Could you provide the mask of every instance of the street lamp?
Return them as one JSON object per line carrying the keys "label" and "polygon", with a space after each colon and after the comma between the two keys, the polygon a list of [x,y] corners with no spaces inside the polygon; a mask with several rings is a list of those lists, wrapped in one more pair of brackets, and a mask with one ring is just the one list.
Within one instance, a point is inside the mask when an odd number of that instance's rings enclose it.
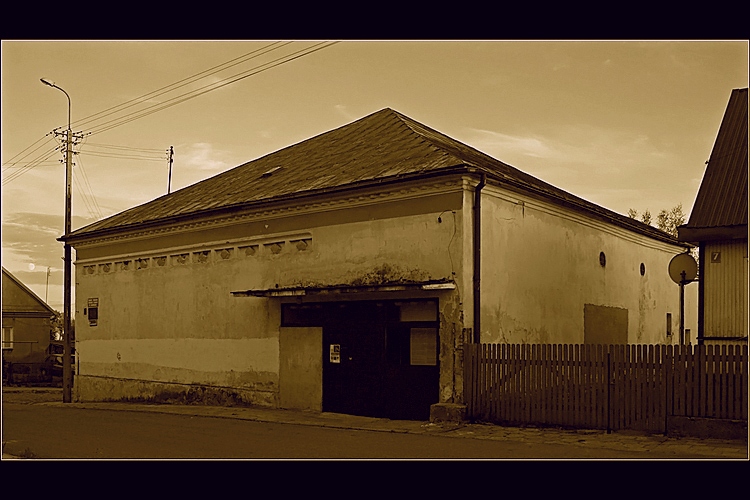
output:
{"label": "street lamp", "polygon": [[67,238],[71,230],[71,196],[72,174],[72,143],[71,120],[71,100],[69,94],[53,82],[43,78],[39,80],[44,84],[62,91],[68,99],[68,125],[66,133],[66,186],[65,209],[64,250],[64,289],[63,358],[63,403],[70,403],[72,399],[71,394],[72,382],[71,363],[72,359],[71,352],[71,289],[72,273],[71,250]]}

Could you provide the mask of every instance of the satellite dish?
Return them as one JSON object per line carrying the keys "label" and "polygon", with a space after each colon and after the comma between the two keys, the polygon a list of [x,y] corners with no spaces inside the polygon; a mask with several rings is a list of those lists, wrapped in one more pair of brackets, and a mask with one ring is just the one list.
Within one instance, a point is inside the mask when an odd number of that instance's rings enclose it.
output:
{"label": "satellite dish", "polygon": [[680,284],[693,281],[697,275],[697,264],[694,258],[688,253],[682,253],[673,257],[670,262],[668,270],[670,277],[675,283]]}

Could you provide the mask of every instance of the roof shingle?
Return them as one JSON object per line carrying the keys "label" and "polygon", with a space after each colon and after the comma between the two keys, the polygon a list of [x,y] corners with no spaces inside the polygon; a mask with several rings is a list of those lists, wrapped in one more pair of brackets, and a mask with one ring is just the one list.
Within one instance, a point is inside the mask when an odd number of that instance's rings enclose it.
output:
{"label": "roof shingle", "polygon": [[71,232],[68,241],[78,241],[123,230],[135,229],[140,226],[209,214],[215,211],[252,206],[260,203],[315,193],[336,188],[353,187],[375,181],[424,175],[461,168],[474,168],[486,173],[496,180],[576,208],[599,218],[664,241],[675,242],[670,236],[654,228],[574,196],[451,138],[389,108],[385,108],[339,128],[326,132],[262,157],[200,182]]}

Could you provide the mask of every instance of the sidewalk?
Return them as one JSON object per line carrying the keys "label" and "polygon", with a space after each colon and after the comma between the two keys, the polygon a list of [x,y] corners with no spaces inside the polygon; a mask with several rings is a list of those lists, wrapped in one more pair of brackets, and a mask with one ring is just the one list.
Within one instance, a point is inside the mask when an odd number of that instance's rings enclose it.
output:
{"label": "sidewalk", "polygon": [[[531,428],[508,427],[477,423],[436,423],[364,417],[343,414],[251,407],[225,407],[190,405],[168,405],[101,402],[93,403],[63,403],[59,401],[46,401],[34,402],[32,396],[26,394],[27,403],[76,408],[142,412],[152,412],[254,421],[385,432],[436,435],[455,438],[509,441],[533,444],[559,444],[586,447],[590,449],[600,449],[643,452],[645,459],[651,451],[671,452],[678,456],[690,455],[698,458],[728,460],[748,460],[748,442],[740,440],[703,439],[683,437],[678,438],[623,431],[608,434],[601,430],[566,430],[550,428]],[[4,388],[4,398],[11,399],[9,392],[15,392],[13,388]],[[25,396],[20,393],[12,399]]]}

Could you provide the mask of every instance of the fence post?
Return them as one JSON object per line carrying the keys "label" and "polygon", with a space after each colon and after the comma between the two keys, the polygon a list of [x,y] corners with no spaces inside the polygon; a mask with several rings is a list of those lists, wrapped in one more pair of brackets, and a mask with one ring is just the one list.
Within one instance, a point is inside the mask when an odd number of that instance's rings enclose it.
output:
{"label": "fence post", "polygon": [[611,434],[611,350],[608,346],[607,353],[607,434]]}
{"label": "fence post", "polygon": [[[463,361],[463,386],[464,384],[463,392],[464,400],[467,406],[467,417],[471,420],[472,409],[473,403],[472,405],[473,392],[471,388],[472,378],[472,366],[471,362],[472,356],[471,352],[468,346],[463,346],[463,352],[464,356]],[[454,370],[455,372],[455,365]]]}
{"label": "fence post", "polygon": [[664,383],[664,434],[665,436],[669,434],[669,417],[672,412],[672,406],[669,402],[675,399],[670,397],[672,389],[672,344],[665,346],[664,353],[665,380]]}

